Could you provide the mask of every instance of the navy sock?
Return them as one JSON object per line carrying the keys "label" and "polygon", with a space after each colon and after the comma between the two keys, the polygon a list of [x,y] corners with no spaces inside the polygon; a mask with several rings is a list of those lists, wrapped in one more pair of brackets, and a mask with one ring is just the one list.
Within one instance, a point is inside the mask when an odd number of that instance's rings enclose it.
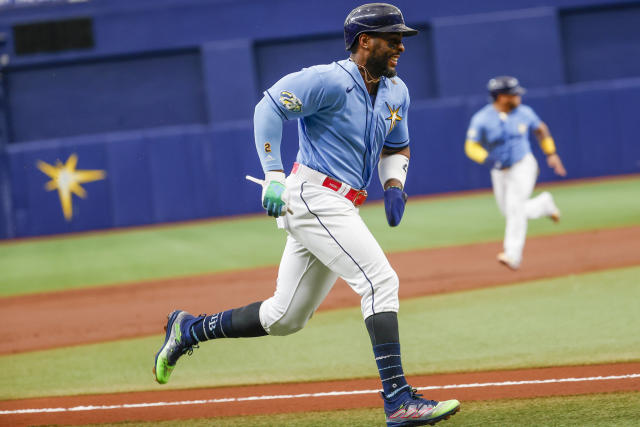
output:
{"label": "navy sock", "polygon": [[389,399],[393,399],[404,391],[408,391],[410,387],[406,381],[403,371],[401,362],[400,347],[400,343],[386,343],[386,344],[373,345],[373,349],[380,376],[382,383],[384,395]]}
{"label": "navy sock", "polygon": [[200,342],[221,338],[257,337],[267,335],[260,322],[259,316],[259,312],[262,302],[260,301],[239,308],[228,310],[211,315],[202,315],[192,320],[190,324],[185,324],[186,330],[194,345]]}
{"label": "navy sock", "polygon": [[189,331],[191,336],[195,341],[200,342],[220,338],[233,337],[231,323],[231,315],[232,309],[218,313],[196,318],[189,326]]}

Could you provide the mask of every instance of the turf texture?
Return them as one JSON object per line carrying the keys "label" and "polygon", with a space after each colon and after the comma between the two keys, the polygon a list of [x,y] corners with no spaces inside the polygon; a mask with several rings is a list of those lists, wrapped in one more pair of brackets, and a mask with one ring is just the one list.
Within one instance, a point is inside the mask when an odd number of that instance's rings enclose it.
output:
{"label": "turf texture", "polygon": [[[249,217],[190,223],[164,227],[152,227],[112,232],[0,243],[0,296],[59,290],[107,284],[116,284],[136,281],[275,265],[279,262],[286,234],[276,228],[273,220],[261,215]],[[361,209],[362,216],[386,252],[502,240],[504,224],[491,193],[440,198],[410,198],[401,226],[393,228],[387,227],[382,204],[373,203]],[[639,177],[569,184],[554,186],[551,190],[563,214],[563,221],[558,225],[541,220],[529,222],[529,236],[635,225],[640,224],[640,200],[638,196]]]}
{"label": "turf texture", "polygon": [[[430,296],[403,301],[399,315],[405,374],[418,374],[631,361],[640,361],[640,337],[637,333],[640,315],[636,302],[640,300],[640,289],[637,285],[640,266],[449,294]],[[192,356],[181,359],[169,383],[161,389],[370,377],[375,377],[377,371],[359,308],[350,308],[316,313],[305,329],[288,337],[264,337],[252,339],[230,339],[204,343]],[[150,337],[13,355],[0,356],[4,374],[0,378],[0,399],[142,390],[158,390],[160,386],[153,381],[151,371],[154,354],[163,342],[163,334]]]}
{"label": "turf texture", "polygon": [[[616,393],[509,400],[462,402],[461,411],[450,419],[437,424],[441,427],[472,426],[521,427],[540,426],[567,427],[571,426],[596,427],[629,427],[638,425],[638,409],[640,405],[640,392],[634,393]],[[382,410],[378,409],[366,409],[257,416],[180,420],[180,425],[191,427],[201,427],[214,425],[220,427],[236,427],[249,425],[256,427],[324,427],[329,425],[347,427],[367,427],[384,425],[384,417]],[[154,426],[164,427],[176,425],[176,421],[137,423],[99,424],[104,427],[131,426],[149,427]]]}

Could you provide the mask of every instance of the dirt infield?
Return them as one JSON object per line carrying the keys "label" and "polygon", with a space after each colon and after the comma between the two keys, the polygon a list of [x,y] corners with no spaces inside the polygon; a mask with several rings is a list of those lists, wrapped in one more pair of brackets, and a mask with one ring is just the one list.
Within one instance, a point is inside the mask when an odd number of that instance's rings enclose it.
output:
{"label": "dirt infield", "polygon": [[[377,391],[379,379],[361,379],[357,380],[202,389],[43,398],[0,402],[0,424],[16,426],[62,424],[66,425],[129,421],[173,420],[212,417],[319,411],[359,408],[380,408],[381,401]],[[640,389],[640,363],[564,367],[424,376],[412,376],[409,380],[429,398],[439,400],[454,398],[464,401],[528,397],[534,397],[620,391],[636,391]]]}
{"label": "dirt infield", "polygon": [[[270,297],[275,287],[276,267],[245,271],[240,271],[95,288],[1,298],[0,322],[4,325],[0,332],[0,354],[6,354],[137,337],[162,333],[162,327],[166,314],[176,308],[183,308],[195,313],[215,312]],[[640,226],[533,238],[528,238],[523,267],[515,273],[496,263],[495,256],[502,245],[498,242],[397,253],[393,253],[388,257],[401,279],[400,297],[405,298],[484,287],[607,269],[640,265]],[[338,282],[319,309],[359,306],[358,296],[343,282]],[[47,320],[47,328],[43,329],[39,322],[32,322],[34,316]]]}
{"label": "dirt infield", "polygon": [[[0,354],[5,354],[136,337],[160,333],[166,313],[177,306],[196,312],[212,312],[266,298],[273,292],[276,273],[276,267],[252,270],[16,297],[1,298]],[[0,425],[64,424],[68,425],[139,420],[174,420],[192,418],[380,407],[379,379],[358,380],[181,390],[82,396],[49,397],[33,399],[0,401]],[[401,278],[401,298],[405,298],[513,283],[536,279],[640,265],[640,226],[534,238],[529,238],[521,271],[513,272],[499,265],[494,258],[500,247],[499,242],[391,254],[389,259]],[[411,377],[410,381],[432,399],[456,398],[462,401],[640,390],[640,363],[617,364],[451,374]],[[357,297],[344,282],[337,284],[320,308],[327,309],[360,305]],[[45,331],[32,320],[34,315],[48,320],[48,326]]]}

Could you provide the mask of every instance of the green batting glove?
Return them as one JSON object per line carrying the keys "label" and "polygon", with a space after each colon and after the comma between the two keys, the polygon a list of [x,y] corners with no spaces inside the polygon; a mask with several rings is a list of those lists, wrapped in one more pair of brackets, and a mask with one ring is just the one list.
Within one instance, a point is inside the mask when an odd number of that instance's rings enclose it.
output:
{"label": "green batting glove", "polygon": [[268,171],[265,175],[265,184],[263,185],[262,198],[262,206],[267,210],[268,215],[276,218],[286,213],[289,198],[289,194],[285,182],[285,175],[283,172],[273,171]]}

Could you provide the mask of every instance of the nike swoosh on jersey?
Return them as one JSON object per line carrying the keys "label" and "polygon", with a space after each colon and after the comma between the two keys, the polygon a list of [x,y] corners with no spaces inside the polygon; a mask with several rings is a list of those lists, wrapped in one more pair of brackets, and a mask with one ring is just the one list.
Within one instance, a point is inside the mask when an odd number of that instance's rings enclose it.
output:
{"label": "nike swoosh on jersey", "polygon": [[352,91],[355,87],[355,84],[354,86],[346,88],[346,93],[348,93]]}

